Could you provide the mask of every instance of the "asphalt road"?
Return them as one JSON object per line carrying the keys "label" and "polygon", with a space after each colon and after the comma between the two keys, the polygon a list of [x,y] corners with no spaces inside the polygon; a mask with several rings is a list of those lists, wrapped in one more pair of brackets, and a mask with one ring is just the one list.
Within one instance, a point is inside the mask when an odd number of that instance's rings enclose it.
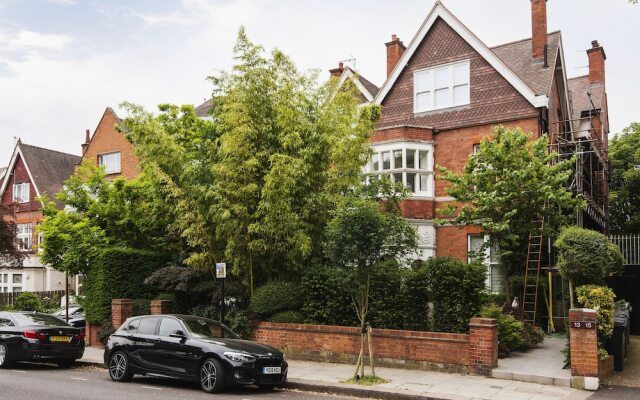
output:
{"label": "asphalt road", "polygon": [[640,399],[640,388],[636,387],[610,386],[603,386],[588,399],[591,400],[636,400]]}
{"label": "asphalt road", "polygon": [[326,395],[282,390],[263,392],[256,388],[236,388],[222,394],[214,395],[202,392],[197,384],[167,379],[136,377],[129,383],[116,383],[111,381],[105,369],[89,367],[77,367],[67,370],[44,364],[25,364],[18,364],[12,369],[0,370],[0,400],[107,400],[120,399],[149,400],[201,399],[216,400],[282,399],[287,400],[345,400],[349,398]]}

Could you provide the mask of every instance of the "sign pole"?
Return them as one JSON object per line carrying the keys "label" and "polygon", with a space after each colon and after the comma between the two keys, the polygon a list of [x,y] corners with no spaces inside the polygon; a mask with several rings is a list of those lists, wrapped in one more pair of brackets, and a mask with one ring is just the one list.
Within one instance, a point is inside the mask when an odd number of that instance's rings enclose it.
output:
{"label": "sign pole", "polygon": [[221,293],[220,316],[220,323],[223,324],[225,323],[225,289],[226,267],[226,263],[216,263],[216,278],[221,280]]}

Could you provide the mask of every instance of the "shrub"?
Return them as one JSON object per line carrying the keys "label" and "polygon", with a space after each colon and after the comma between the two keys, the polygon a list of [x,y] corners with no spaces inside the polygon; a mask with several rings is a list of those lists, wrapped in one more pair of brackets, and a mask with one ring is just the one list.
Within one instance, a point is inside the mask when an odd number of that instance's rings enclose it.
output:
{"label": "shrub", "polygon": [[218,306],[213,304],[202,304],[193,307],[189,312],[189,314],[198,316],[214,320],[219,320],[220,311]]}
{"label": "shrub", "polygon": [[124,247],[112,247],[103,250],[92,262],[85,283],[86,298],[84,302],[87,322],[102,324],[110,319],[111,309],[111,300],[115,298],[127,298],[150,299],[156,295],[153,288],[144,284],[145,278],[163,265],[163,258],[152,252]]}
{"label": "shrub", "polygon": [[133,310],[134,316],[147,315],[151,314],[151,308],[150,306],[151,300],[147,299],[134,299],[133,304]]}
{"label": "shrub", "polygon": [[350,293],[353,286],[353,280],[349,271],[340,268],[322,267],[310,268],[303,276],[301,284],[301,292],[305,294],[302,308],[302,312],[305,318],[305,322],[319,324],[349,326],[357,326],[357,321]]}
{"label": "shrub", "polygon": [[446,332],[467,332],[470,318],[478,313],[482,305],[485,289],[486,267],[478,263],[467,264],[457,259],[449,257],[433,257],[426,261],[425,265],[429,287],[429,296],[433,306],[433,311],[430,321],[431,330]]}
{"label": "shrub", "polygon": [[410,330],[427,330],[429,327],[428,305],[429,299],[428,293],[429,289],[428,272],[423,262],[418,262],[413,265],[411,269],[406,270],[404,277],[404,284],[402,288],[402,294],[404,314],[403,328]]}
{"label": "shrub", "polygon": [[42,312],[48,313],[52,313],[56,311],[60,308],[61,299],[61,295],[57,293],[54,293],[52,297],[46,297],[42,299]]}
{"label": "shrub", "polygon": [[250,339],[252,334],[248,319],[245,311],[232,309],[226,314],[225,318],[225,322],[228,327],[242,338],[245,339]]}
{"label": "shrub", "polygon": [[399,329],[403,328],[406,313],[402,289],[404,268],[399,265],[395,260],[387,260],[376,263],[372,268],[370,278],[371,285],[370,287],[368,321],[373,327],[393,329]]}
{"label": "shrub", "polygon": [[251,310],[260,315],[268,317],[283,311],[296,311],[300,310],[302,303],[301,295],[298,285],[292,282],[274,280],[267,283],[255,290],[251,300]]}
{"label": "shrub", "polygon": [[597,319],[598,351],[600,359],[605,359],[609,356],[604,348],[604,342],[612,336],[614,327],[615,301],[614,303],[615,295],[611,289],[605,286],[587,285],[576,288],[577,299],[580,306],[593,309],[597,311]]}
{"label": "shrub", "polygon": [[13,308],[17,310],[24,311],[41,311],[43,307],[41,300],[36,293],[24,292],[19,294],[14,301]]}
{"label": "shrub", "polygon": [[498,324],[498,336],[501,347],[504,346],[502,353],[502,355],[508,354],[508,352],[522,349],[525,344],[525,341],[523,337],[524,324],[512,315],[503,313],[500,307],[494,306],[485,306],[478,315],[484,318],[492,318],[497,320]]}
{"label": "shrub", "polygon": [[268,321],[279,323],[304,323],[304,316],[301,312],[297,311],[282,311],[284,312],[279,312],[273,315]]}

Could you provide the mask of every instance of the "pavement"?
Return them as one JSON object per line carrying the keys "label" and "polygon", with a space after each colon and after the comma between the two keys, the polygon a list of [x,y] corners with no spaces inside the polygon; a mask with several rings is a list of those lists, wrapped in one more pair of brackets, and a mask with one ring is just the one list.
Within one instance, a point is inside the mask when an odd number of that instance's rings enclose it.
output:
{"label": "pavement", "polygon": [[[640,388],[640,336],[630,336],[630,339],[628,347],[628,354],[624,369],[623,371],[617,372],[603,382],[607,385],[615,386],[632,387]],[[640,394],[636,397],[640,399]]]}
{"label": "pavement", "polygon": [[[575,400],[588,399],[593,393],[568,388],[536,383],[440,372],[389,368],[376,368],[376,374],[390,382],[373,386],[340,383],[352,375],[354,366],[350,365],[289,360],[288,389],[366,398],[409,400]],[[102,366],[102,350],[87,347],[84,358],[79,363],[94,366]]]}

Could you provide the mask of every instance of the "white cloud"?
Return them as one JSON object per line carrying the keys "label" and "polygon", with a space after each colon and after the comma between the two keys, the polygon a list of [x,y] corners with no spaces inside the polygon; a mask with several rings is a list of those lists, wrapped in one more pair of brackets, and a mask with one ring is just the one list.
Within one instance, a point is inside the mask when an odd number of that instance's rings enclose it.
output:
{"label": "white cloud", "polygon": [[64,6],[72,6],[78,4],[78,1],[76,0],[47,0],[48,3]]}
{"label": "white cloud", "polygon": [[4,47],[8,50],[12,51],[32,49],[49,49],[60,50],[67,46],[72,40],[70,36],[61,34],[42,33],[26,30],[21,30],[14,34],[0,33],[0,45],[4,44]]}

